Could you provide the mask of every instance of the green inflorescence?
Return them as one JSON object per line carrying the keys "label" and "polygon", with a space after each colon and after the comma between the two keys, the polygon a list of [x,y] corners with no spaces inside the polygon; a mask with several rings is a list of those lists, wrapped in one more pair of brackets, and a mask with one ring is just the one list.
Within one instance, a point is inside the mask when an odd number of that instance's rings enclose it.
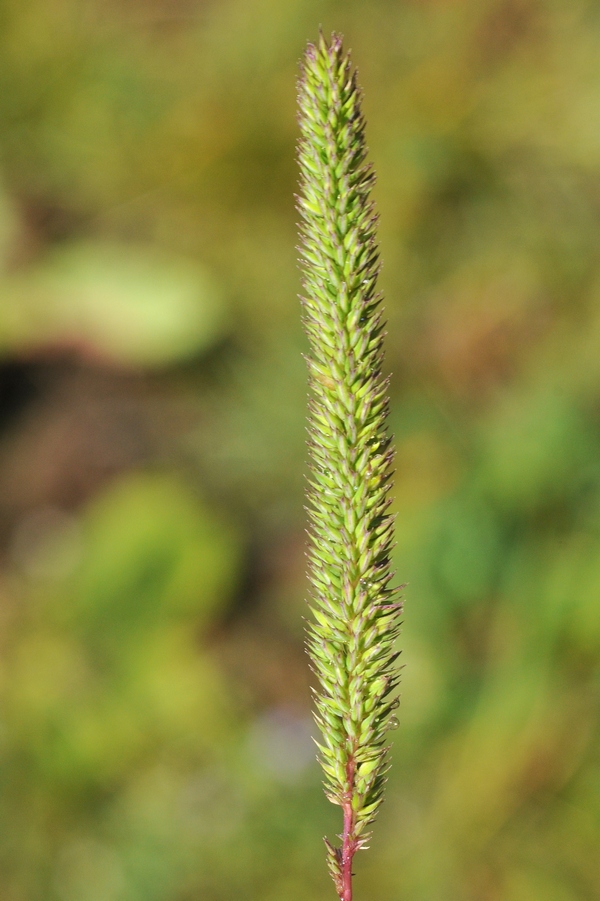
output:
{"label": "green inflorescence", "polygon": [[395,689],[399,680],[395,647],[401,609],[398,593],[391,585],[390,556],[393,540],[393,516],[389,513],[393,450],[386,430],[387,380],[381,375],[383,331],[381,297],[376,288],[379,265],[374,208],[369,196],[375,173],[367,162],[360,89],[350,60],[336,34],[329,43],[322,37],[306,49],[299,86],[301,193],[297,203],[301,218],[301,249],[304,323],[310,344],[309,375],[311,390],[309,430],[311,465],[309,504],[311,523],[310,573],[313,619],[309,627],[308,648],[321,688],[316,697],[316,719],[323,737],[319,747],[327,797],[344,810],[344,830],[340,849],[327,842],[329,867],[341,901],[351,901],[352,856],[368,839],[368,830],[381,804],[388,762],[388,730],[398,724],[392,712],[399,705]]}

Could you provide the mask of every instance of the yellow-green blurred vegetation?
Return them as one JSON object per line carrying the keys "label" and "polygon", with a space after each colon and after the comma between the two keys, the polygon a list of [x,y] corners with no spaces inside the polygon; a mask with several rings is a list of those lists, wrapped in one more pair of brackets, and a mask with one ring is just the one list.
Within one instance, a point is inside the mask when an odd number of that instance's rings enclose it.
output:
{"label": "yellow-green blurred vegetation", "polygon": [[358,65],[377,184],[388,329],[386,364],[392,374],[391,426],[397,446],[397,573],[406,588],[403,698],[387,798],[370,851],[357,858],[356,898],[392,901],[591,901],[600,897],[600,8],[591,0],[0,0],[0,901],[325,901],[332,898],[320,836],[335,833],[340,816],[323,798],[311,740],[308,665],[303,649],[305,416],[306,386],[295,257],[295,78],[304,43],[322,27],[342,31]]}

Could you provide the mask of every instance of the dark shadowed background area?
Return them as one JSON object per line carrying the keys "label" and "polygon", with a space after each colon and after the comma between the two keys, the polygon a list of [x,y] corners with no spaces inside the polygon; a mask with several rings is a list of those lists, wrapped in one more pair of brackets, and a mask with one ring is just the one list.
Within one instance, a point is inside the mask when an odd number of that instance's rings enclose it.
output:
{"label": "dark shadowed background area", "polygon": [[600,5],[584,0],[0,0],[0,900],[12,901],[329,901],[333,898],[320,837],[340,831],[340,816],[323,798],[311,738],[308,665],[303,649],[305,516],[303,510],[306,384],[295,256],[295,78],[304,43],[323,29],[342,31],[359,68],[377,184],[388,323],[386,366],[392,374],[392,426],[397,448],[397,573],[406,588],[403,697],[387,797],[370,850],[357,859],[357,901],[594,901],[600,890]]}

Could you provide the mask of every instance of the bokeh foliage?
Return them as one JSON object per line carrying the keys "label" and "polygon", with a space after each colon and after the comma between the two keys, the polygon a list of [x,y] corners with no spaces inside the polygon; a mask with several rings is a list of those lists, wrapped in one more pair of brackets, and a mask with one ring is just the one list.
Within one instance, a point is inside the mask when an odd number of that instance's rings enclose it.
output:
{"label": "bokeh foliage", "polygon": [[600,895],[600,422],[600,12],[592,0],[285,0],[3,0],[0,4],[0,343],[3,359],[0,375],[0,707],[0,893],[3,901],[280,901],[320,901],[331,897],[320,840],[335,829],[311,750],[307,667],[303,647],[305,521],[302,511],[306,385],[295,257],[295,81],[300,53],[319,26],[345,33],[364,86],[370,151],[376,167],[388,329],[386,364],[393,373],[391,418],[397,451],[397,571],[406,588],[403,695],[391,780],[371,853],[358,863],[356,896],[406,901],[585,901]]}

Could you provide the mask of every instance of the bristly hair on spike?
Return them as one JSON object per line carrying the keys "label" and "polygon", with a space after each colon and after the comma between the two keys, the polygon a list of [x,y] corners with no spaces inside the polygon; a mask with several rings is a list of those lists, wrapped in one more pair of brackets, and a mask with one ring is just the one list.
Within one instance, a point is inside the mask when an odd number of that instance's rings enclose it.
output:
{"label": "bristly hair on spike", "polygon": [[341,37],[334,33],[329,44],[321,34],[317,44],[308,44],[298,85],[301,189],[297,204],[301,219],[301,262],[303,273],[303,319],[309,342],[309,445],[311,472],[308,500],[311,524],[310,569],[312,619],[306,643],[318,681],[315,718],[323,738],[318,744],[327,798],[343,810],[341,848],[326,842],[328,864],[340,901],[352,901],[352,863],[354,854],[368,842],[370,828],[382,801],[388,763],[388,731],[396,726],[398,671],[395,647],[402,604],[391,583],[390,556],[393,545],[393,517],[389,511],[393,453],[386,426],[388,404],[387,381],[382,375],[383,333],[381,298],[375,287],[380,266],[376,236],[376,217],[370,195],[375,173],[367,160],[360,90],[349,56],[344,52]]}

